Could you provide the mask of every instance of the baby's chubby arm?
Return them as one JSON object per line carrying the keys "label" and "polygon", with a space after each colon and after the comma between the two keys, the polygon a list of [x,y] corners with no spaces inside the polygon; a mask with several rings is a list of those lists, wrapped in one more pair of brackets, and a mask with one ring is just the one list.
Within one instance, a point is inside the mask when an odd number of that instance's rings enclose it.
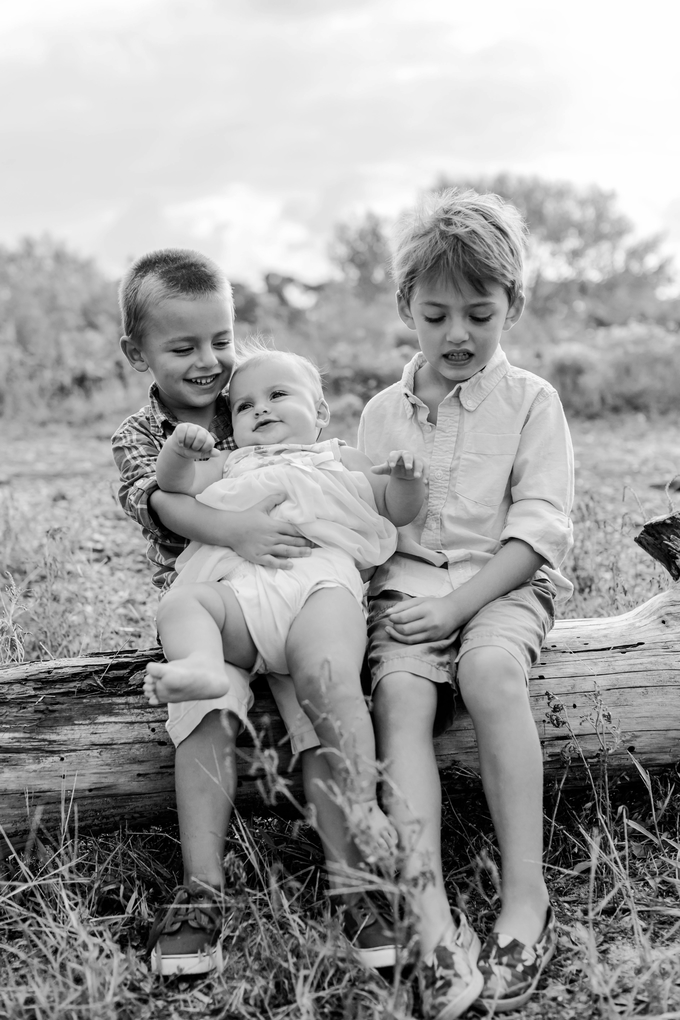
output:
{"label": "baby's chubby arm", "polygon": [[354,448],[341,447],[341,456],[343,464],[350,470],[363,472],[371,485],[379,512],[398,527],[408,524],[416,517],[426,496],[427,486],[426,468],[423,459],[407,451],[392,451],[383,463],[375,466],[367,456]]}
{"label": "baby's chubby arm", "polygon": [[205,429],[198,425],[187,422],[180,422],[159,453],[156,469],[156,478],[159,486],[164,492],[182,493],[193,496],[202,491],[208,485],[220,479],[227,453],[216,449],[214,437]]}

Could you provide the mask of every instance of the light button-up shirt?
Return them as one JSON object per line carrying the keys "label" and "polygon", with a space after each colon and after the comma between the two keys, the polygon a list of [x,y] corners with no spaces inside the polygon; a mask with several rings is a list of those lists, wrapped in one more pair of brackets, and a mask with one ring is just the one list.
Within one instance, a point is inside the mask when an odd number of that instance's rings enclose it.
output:
{"label": "light button-up shirt", "polygon": [[454,387],[439,405],[436,425],[428,421],[428,407],[415,394],[415,376],[426,360],[420,352],[405,366],[402,379],[371,399],[363,412],[359,428],[358,446],[377,464],[393,450],[403,449],[422,456],[429,470],[428,496],[415,520],[399,530],[399,542],[396,554],[377,570],[371,581],[370,594],[391,588],[413,596],[440,596],[468,581],[510,538],[521,539],[546,561],[541,569],[556,585],[559,599],[568,599],[574,588],[558,570],[573,542],[570,514],[573,500],[573,450],[565,416],[556,390],[546,381],[529,372],[510,365],[500,346],[482,371]]}

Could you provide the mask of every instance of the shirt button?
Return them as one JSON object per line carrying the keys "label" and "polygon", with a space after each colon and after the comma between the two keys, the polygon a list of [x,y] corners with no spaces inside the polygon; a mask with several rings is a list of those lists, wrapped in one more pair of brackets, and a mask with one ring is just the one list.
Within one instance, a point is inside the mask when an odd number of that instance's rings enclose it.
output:
{"label": "shirt button", "polygon": [[435,477],[436,479],[440,479],[443,477],[443,473],[441,470],[437,470],[435,473]]}

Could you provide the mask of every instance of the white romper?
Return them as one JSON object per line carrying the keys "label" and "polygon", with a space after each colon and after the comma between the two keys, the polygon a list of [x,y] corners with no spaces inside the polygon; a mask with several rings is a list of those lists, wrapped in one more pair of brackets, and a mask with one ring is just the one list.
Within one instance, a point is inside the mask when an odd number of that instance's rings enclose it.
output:
{"label": "white romper", "polygon": [[177,559],[175,585],[216,580],[229,585],[236,595],[259,655],[252,672],[288,673],[284,647],[292,623],[311,594],[321,588],[343,586],[362,604],[363,587],[359,571],[385,562],[396,548],[397,529],[377,512],[370,483],[362,472],[350,471],[340,461],[340,441],[332,439],[309,446],[288,444],[242,448],[227,456],[222,479],[209,486],[195,498],[210,506],[230,511],[245,511],[272,494],[284,493],[286,498],[271,511],[271,516],[295,525],[301,534],[317,544],[309,557],[291,559],[292,569],[284,570],[250,563],[232,550],[192,541]]}

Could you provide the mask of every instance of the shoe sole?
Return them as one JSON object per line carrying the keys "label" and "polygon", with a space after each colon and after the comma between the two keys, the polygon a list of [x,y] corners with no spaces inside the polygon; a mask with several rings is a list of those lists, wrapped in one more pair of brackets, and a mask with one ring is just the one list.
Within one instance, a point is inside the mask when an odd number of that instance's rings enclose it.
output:
{"label": "shoe sole", "polygon": [[528,1002],[535,992],[543,972],[553,957],[555,952],[555,946],[553,945],[544,957],[540,968],[530,987],[524,992],[519,995],[512,998],[495,999],[491,998],[480,998],[477,1000],[480,1006],[487,1010],[491,1016],[495,1013],[508,1012],[522,1007]]}
{"label": "shoe sole", "polygon": [[223,965],[221,947],[218,943],[210,952],[194,954],[169,954],[163,955],[156,947],[151,953],[151,968],[153,972],[162,977],[179,976],[189,976],[206,974],[216,970],[221,970]]}
{"label": "shoe sole", "polygon": [[481,972],[477,970],[475,965],[473,970],[473,974],[471,982],[467,989],[458,998],[455,1002],[450,1003],[431,1020],[455,1020],[470,1008],[474,1002],[480,1001],[479,997],[484,985],[484,980]]}
{"label": "shoe sole", "polygon": [[381,969],[395,967],[397,960],[397,953],[396,946],[390,945],[368,949],[360,948],[348,943],[355,957],[368,968],[377,970]]}

